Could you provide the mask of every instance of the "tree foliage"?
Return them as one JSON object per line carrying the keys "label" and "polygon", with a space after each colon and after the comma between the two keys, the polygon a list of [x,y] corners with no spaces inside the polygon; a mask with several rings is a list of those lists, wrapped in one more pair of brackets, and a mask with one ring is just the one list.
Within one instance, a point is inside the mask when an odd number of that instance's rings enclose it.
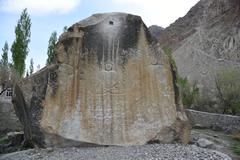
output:
{"label": "tree foliage", "polygon": [[69,27],[65,26],[64,25],[63,32],[67,32],[68,28]]}
{"label": "tree foliage", "polygon": [[31,31],[30,32],[31,24],[31,20],[29,14],[27,13],[27,9],[24,9],[22,13],[21,14],[20,19],[19,19],[16,27],[15,28],[15,39],[12,45],[11,49],[12,53],[13,67],[16,71],[21,77],[24,75],[25,69],[25,60],[28,54],[29,50],[28,45],[30,41]]}
{"label": "tree foliage", "polygon": [[0,84],[2,88],[2,90],[0,90],[0,95],[9,88],[12,88],[13,87],[13,83],[14,85],[19,79],[20,78],[16,72],[13,68],[9,66],[5,66],[1,64],[0,65]]}
{"label": "tree foliage", "polygon": [[37,71],[39,71],[41,67],[39,63],[37,66]]}
{"label": "tree foliage", "polygon": [[2,52],[2,58],[1,62],[3,66],[8,66],[8,51],[9,49],[8,44],[6,41],[2,50],[3,54]]}
{"label": "tree foliage", "polygon": [[0,84],[2,88],[2,90],[0,90],[0,95],[8,88],[10,87],[10,83],[9,83],[11,79],[10,68],[8,62],[8,44],[6,41],[2,50],[3,54],[2,52],[2,57],[0,65]]}
{"label": "tree foliage", "polygon": [[34,63],[32,58],[31,57],[29,69],[30,75],[32,75],[34,71],[34,65],[33,67]]}
{"label": "tree foliage", "polygon": [[236,68],[228,68],[218,72],[215,78],[216,90],[217,95],[216,95],[220,102],[220,106],[221,106],[223,110],[223,114],[234,114],[234,115],[240,112],[240,70]]}
{"label": "tree foliage", "polygon": [[199,89],[196,84],[195,82],[193,85],[192,84],[191,86],[186,77],[184,78],[183,78],[178,75],[177,82],[180,89],[181,95],[182,96],[182,100],[184,107],[189,108],[191,107],[191,105],[195,104],[197,101],[199,97]]}
{"label": "tree foliage", "polygon": [[51,35],[49,41],[47,55],[48,55],[47,64],[48,65],[53,63],[55,59],[55,50],[57,42],[57,33],[55,30]]}

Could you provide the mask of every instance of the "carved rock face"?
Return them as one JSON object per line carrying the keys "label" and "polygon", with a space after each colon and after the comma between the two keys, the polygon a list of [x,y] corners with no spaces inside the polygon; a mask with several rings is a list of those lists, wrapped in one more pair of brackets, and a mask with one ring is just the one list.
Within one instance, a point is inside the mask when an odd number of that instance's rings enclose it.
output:
{"label": "carved rock face", "polygon": [[[151,37],[146,27],[140,17],[121,13],[113,13],[109,14],[100,14],[94,15],[87,19],[73,25],[68,31],[61,36],[57,46],[56,57],[56,63],[31,77],[31,83],[22,83],[22,89],[26,85],[32,85],[28,88],[36,88],[40,81],[42,87],[36,94],[41,94],[41,99],[36,100],[41,103],[34,106],[33,102],[29,104],[29,101],[34,101],[31,96],[25,99],[28,108],[35,108],[35,110],[30,109],[30,119],[32,119],[32,126],[36,126],[42,134],[36,138],[33,128],[33,141],[44,146],[61,146],[67,144],[71,146],[77,144],[78,142],[105,145],[141,145],[153,140],[158,140],[162,142],[171,142],[178,139],[186,142],[188,135],[187,126],[184,125],[187,119],[178,99],[177,89],[174,85],[173,72],[167,58],[158,45]],[[38,81],[33,81],[34,77],[44,77]],[[32,116],[37,112],[39,116],[37,120]],[[28,92],[26,89],[21,92]]]}

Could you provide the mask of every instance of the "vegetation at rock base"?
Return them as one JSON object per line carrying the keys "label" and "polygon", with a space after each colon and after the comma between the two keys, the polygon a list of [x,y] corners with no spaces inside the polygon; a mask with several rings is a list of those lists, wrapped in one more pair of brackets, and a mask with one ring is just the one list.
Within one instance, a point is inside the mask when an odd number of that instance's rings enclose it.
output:
{"label": "vegetation at rock base", "polygon": [[175,69],[177,72],[177,68],[176,63],[172,55],[172,52],[170,48],[164,47],[163,46],[163,50],[164,52],[167,56],[171,64],[172,64],[174,70]]}
{"label": "vegetation at rock base", "polygon": [[19,19],[16,27],[15,28],[15,39],[13,43],[11,48],[13,64],[13,67],[19,75],[21,77],[23,77],[25,70],[25,61],[29,51],[28,45],[30,42],[31,30],[30,32],[31,24],[31,20],[29,14],[27,13],[27,9],[24,9],[22,13],[21,14],[20,19]]}
{"label": "vegetation at rock base", "polygon": [[49,41],[47,55],[48,55],[47,64],[48,65],[53,63],[55,59],[55,50],[57,42],[57,33],[55,30],[51,35]]}
{"label": "vegetation at rock base", "polygon": [[192,105],[196,103],[199,97],[199,90],[195,82],[193,85],[192,84],[191,86],[186,77],[184,78],[183,78],[179,76],[178,75],[178,79],[177,82],[180,89],[181,94],[182,96],[182,100],[184,107],[190,108]]}
{"label": "vegetation at rock base", "polygon": [[0,145],[3,144],[7,144],[9,142],[9,138],[8,140],[7,136],[2,136],[4,137],[0,137]]}
{"label": "vegetation at rock base", "polygon": [[[194,104],[196,103],[199,97],[199,90],[196,84],[198,83],[193,83],[195,84],[191,85],[186,77],[182,77],[177,73],[177,84],[180,90],[180,91],[182,98],[182,102],[184,106],[184,107],[189,108]],[[165,53],[168,57],[170,62],[172,65],[174,70],[177,72],[177,69],[176,63],[172,55],[171,49],[169,48],[163,47],[163,49]]]}
{"label": "vegetation at rock base", "polygon": [[238,155],[240,155],[240,141],[237,142],[239,143],[234,144],[231,148],[233,152],[234,153]]}
{"label": "vegetation at rock base", "polygon": [[216,90],[216,95],[218,99],[223,112],[223,114],[231,114],[235,115],[240,112],[240,70],[236,68],[228,68],[218,72],[215,78]]}
{"label": "vegetation at rock base", "polygon": [[232,149],[233,153],[238,154],[236,155],[240,155],[240,133],[232,135],[232,137],[233,139],[239,141],[233,145],[231,149]]}
{"label": "vegetation at rock base", "polygon": [[[200,94],[198,86],[197,88],[197,83],[190,84],[190,83],[186,77],[181,77],[178,73],[177,76],[177,84],[180,90],[184,107],[189,108],[193,105],[195,105],[198,107],[204,107],[201,109],[205,110],[209,110],[213,109],[214,110],[213,108],[207,108],[203,109],[207,102],[208,103],[213,103],[213,104],[209,104],[206,106],[212,106],[216,103],[218,107],[217,110],[222,111],[223,114],[230,114],[235,115],[240,113],[240,70],[236,68],[227,68],[222,70],[217,73],[215,79],[216,89],[216,93],[217,101],[215,102],[209,101],[205,98],[203,103],[202,101],[204,100],[200,100]],[[171,49],[164,47],[163,48],[165,53],[168,57],[170,62],[175,70],[177,71],[177,67],[174,59],[172,56]]]}

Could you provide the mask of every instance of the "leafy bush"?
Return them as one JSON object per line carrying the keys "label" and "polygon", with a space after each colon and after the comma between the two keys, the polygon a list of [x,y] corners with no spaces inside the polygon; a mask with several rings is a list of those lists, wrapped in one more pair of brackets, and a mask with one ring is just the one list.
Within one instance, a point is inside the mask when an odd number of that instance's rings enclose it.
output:
{"label": "leafy bush", "polygon": [[235,143],[232,147],[232,150],[235,154],[240,155],[240,142],[236,144]]}
{"label": "leafy bush", "polygon": [[234,144],[231,148],[233,152],[234,153],[238,155],[240,155],[240,133],[236,133],[231,136],[231,137],[238,142]]}
{"label": "leafy bush", "polygon": [[183,78],[179,76],[178,75],[177,83],[180,89],[180,92],[182,96],[182,100],[184,107],[189,108],[194,104],[196,103],[199,97],[199,89],[196,84],[195,82],[193,85],[192,84],[191,86],[186,77],[184,78]]}
{"label": "leafy bush", "polygon": [[8,140],[7,136],[3,136],[5,137],[0,137],[0,145],[3,144],[7,144],[9,142],[9,138]]}
{"label": "leafy bush", "polygon": [[236,115],[234,114],[240,113],[240,70],[236,68],[227,68],[218,72],[215,78],[216,90],[217,98],[218,98],[223,111],[223,114],[231,114]]}
{"label": "leafy bush", "polygon": [[[184,107],[189,108],[198,100],[199,96],[199,90],[195,82],[193,85],[192,84],[191,86],[186,77],[184,78],[182,78],[178,73],[177,75],[177,84],[180,90],[180,93],[182,97],[182,100]],[[173,68],[177,73],[177,68],[176,63],[172,55],[171,49],[164,47],[163,48],[163,49],[165,53],[168,57],[170,62],[173,67]]]}
{"label": "leafy bush", "polygon": [[167,56],[169,60],[173,67],[173,70],[174,68],[177,72],[177,68],[176,63],[172,55],[172,52],[170,48],[164,47],[163,48],[164,52]]}

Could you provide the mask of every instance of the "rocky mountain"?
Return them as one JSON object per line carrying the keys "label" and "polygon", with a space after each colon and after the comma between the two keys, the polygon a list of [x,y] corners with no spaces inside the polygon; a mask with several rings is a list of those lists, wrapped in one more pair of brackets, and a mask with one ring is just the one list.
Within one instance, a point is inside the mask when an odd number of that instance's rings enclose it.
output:
{"label": "rocky mountain", "polygon": [[16,86],[13,99],[15,108],[21,122],[23,122],[26,141],[30,142],[40,147],[57,146],[68,146],[97,144],[98,145],[139,145],[154,142],[168,142],[179,141],[185,143],[188,141],[189,130],[188,129],[188,121],[180,101],[178,90],[176,86],[176,77],[175,72],[172,68],[167,57],[163,52],[156,40],[152,38],[147,28],[140,17],[123,13],[108,13],[104,14],[96,14],[71,26],[68,31],[62,34],[57,45],[56,54],[56,63],[48,66]]}
{"label": "rocky mountain", "polygon": [[161,46],[164,47],[171,48],[174,58],[175,58],[179,73],[183,76],[187,77],[192,82],[197,82],[204,96],[212,95],[215,91],[215,87],[214,79],[216,72],[228,67],[238,67],[240,64],[240,0],[200,0],[187,14],[187,15],[179,19],[164,30],[158,38]]}
{"label": "rocky mountain", "polygon": [[156,37],[154,38],[159,38],[160,37],[162,32],[162,31],[165,29],[161,27],[156,25],[153,25],[148,28],[152,36]]}

